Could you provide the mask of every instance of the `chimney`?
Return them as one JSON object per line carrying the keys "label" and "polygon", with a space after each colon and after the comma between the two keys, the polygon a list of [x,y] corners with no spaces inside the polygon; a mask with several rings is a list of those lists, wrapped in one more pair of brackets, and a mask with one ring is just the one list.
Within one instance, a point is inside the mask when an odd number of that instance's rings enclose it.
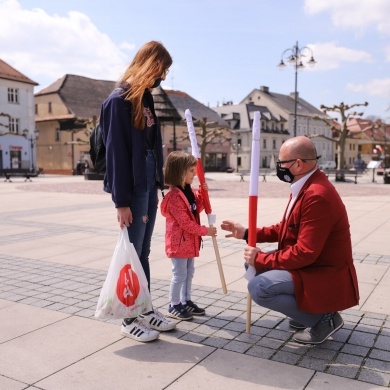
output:
{"label": "chimney", "polygon": [[262,86],[261,85],[260,90],[265,93],[269,93],[269,87],[267,86]]}
{"label": "chimney", "polygon": [[[294,99],[295,99],[295,92],[291,92],[290,95],[291,98]],[[299,97],[299,93],[297,90],[296,94],[297,100]]]}

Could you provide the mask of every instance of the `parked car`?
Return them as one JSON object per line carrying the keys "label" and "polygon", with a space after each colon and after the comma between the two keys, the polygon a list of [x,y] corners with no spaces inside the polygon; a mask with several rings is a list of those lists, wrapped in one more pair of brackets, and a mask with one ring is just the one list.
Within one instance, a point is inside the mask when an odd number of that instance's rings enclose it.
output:
{"label": "parked car", "polygon": [[333,161],[327,161],[323,163],[319,165],[319,166],[321,170],[332,169],[336,169],[336,163]]}

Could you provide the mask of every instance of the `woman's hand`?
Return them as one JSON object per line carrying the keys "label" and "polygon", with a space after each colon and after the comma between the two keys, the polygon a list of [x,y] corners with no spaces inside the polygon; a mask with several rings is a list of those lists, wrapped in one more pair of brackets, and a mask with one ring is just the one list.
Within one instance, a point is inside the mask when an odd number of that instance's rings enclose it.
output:
{"label": "woman's hand", "polygon": [[130,207],[119,207],[121,208],[117,208],[117,219],[119,223],[121,229],[125,228],[123,227],[128,227],[132,224],[133,220],[132,212],[131,211]]}
{"label": "woman's hand", "polygon": [[222,221],[221,228],[222,230],[226,230],[232,233],[224,236],[227,238],[233,237],[239,239],[243,239],[244,237],[245,232],[246,228],[245,228],[240,224],[230,220],[225,220],[227,221]]}

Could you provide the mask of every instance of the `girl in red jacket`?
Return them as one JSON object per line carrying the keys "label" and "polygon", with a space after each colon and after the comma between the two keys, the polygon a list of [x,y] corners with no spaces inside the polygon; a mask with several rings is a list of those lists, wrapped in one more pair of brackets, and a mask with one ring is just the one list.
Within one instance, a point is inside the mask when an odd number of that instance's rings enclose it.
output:
{"label": "girl in red jacket", "polygon": [[[165,236],[167,257],[171,258],[173,274],[170,287],[170,303],[168,309],[168,316],[181,320],[191,320],[193,315],[204,315],[206,311],[191,301],[191,287],[194,274],[194,257],[198,257],[201,243],[201,236],[216,236],[216,227],[201,226],[199,214],[204,208],[200,193],[190,187],[196,174],[197,159],[190,154],[180,151],[174,151],[168,155],[165,166],[165,184],[170,186],[170,190],[161,203],[161,213],[166,219],[166,232]],[[206,182],[203,189],[208,190]]]}

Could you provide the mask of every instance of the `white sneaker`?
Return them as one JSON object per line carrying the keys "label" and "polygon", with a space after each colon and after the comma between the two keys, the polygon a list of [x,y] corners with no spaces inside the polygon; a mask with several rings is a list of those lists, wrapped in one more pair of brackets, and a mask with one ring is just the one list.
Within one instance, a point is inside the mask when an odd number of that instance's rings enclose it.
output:
{"label": "white sneaker", "polygon": [[140,315],[138,318],[139,319],[148,327],[159,331],[168,331],[173,329],[176,327],[176,323],[177,322],[168,320],[168,319],[156,309],[155,308],[153,313]]}
{"label": "white sneaker", "polygon": [[148,342],[157,339],[159,336],[159,332],[155,330],[150,329],[137,318],[133,322],[128,325],[123,321],[121,328],[121,334],[125,336],[141,342]]}

